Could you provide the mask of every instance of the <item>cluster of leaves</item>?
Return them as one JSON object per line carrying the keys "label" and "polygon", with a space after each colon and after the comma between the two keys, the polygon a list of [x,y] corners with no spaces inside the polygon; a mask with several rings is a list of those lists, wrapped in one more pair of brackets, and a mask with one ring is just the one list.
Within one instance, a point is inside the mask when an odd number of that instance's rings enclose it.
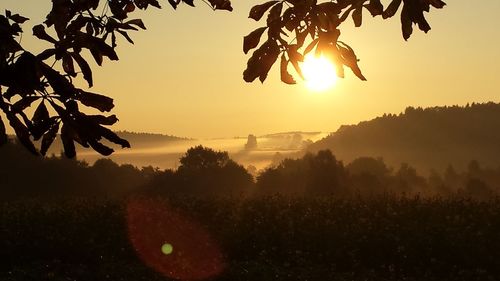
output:
{"label": "cluster of leaves", "polygon": [[358,58],[350,46],[339,40],[341,34],[340,26],[351,15],[356,27],[362,26],[363,9],[367,10],[373,17],[381,16],[385,19],[393,17],[402,5],[401,20],[403,37],[406,41],[413,32],[413,24],[417,24],[420,30],[427,32],[431,29],[424,16],[424,11],[429,12],[431,6],[437,8],[443,8],[445,4],[442,0],[393,0],[384,7],[380,0],[333,0],[319,3],[315,0],[274,0],[254,6],[249,13],[249,18],[259,22],[267,12],[266,26],[258,28],[244,37],[243,50],[245,54],[259,45],[263,34],[267,29],[267,39],[252,55],[248,61],[246,69],[243,74],[244,80],[251,83],[258,78],[262,82],[266,79],[269,71],[280,56],[281,80],[285,83],[293,85],[296,81],[288,71],[288,65],[291,63],[299,76],[303,78],[299,63],[303,61],[306,54],[315,51],[315,56],[324,55],[336,64],[338,77],[344,78],[344,66],[348,67],[360,80],[366,80],[358,65]]}
{"label": "cluster of leaves", "polygon": [[[82,77],[91,88],[94,82],[91,67],[83,52],[89,52],[97,65],[101,66],[105,58],[115,61],[119,59],[116,51],[118,35],[133,44],[128,32],[146,28],[141,19],[129,19],[129,14],[138,9],[144,10],[151,6],[161,8],[157,0],[52,0],[52,8],[44,23],[33,26],[33,35],[51,46],[38,54],[34,54],[23,48],[19,43],[23,32],[21,25],[29,19],[6,10],[5,15],[0,15],[0,107],[21,143],[32,153],[45,155],[59,132],[64,145],[65,155],[70,158],[76,156],[75,141],[84,147],[90,147],[104,155],[110,155],[114,150],[100,142],[103,138],[123,147],[130,147],[129,142],[121,138],[107,127],[116,123],[119,119],[114,115],[87,115],[80,110],[81,105],[96,109],[102,112],[110,112],[114,106],[112,98],[99,94],[90,92],[75,86],[74,79]],[[232,10],[229,0],[208,0],[211,9]],[[0,116],[0,144],[6,143],[7,139],[5,124]],[[181,0],[168,0],[174,9],[180,4]],[[27,112],[30,107],[34,107],[33,114],[30,119]],[[186,4],[193,6],[193,0],[182,0]],[[33,141],[40,141],[40,149],[36,147]]]}

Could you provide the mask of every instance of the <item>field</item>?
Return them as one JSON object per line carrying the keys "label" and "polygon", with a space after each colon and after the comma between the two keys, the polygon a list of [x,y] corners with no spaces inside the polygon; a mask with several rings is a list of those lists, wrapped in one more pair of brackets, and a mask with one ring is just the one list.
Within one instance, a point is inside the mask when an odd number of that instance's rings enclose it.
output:
{"label": "field", "polygon": [[[173,199],[137,197],[125,200],[55,199],[51,201],[28,200],[0,203],[0,280],[167,280],[174,279],[191,280],[205,278],[209,280],[475,280],[497,280],[500,276],[500,200],[474,201],[462,198],[441,198],[395,197],[387,195],[369,199],[289,198],[277,196],[249,200],[237,199],[205,199],[181,198]],[[173,246],[173,252],[167,256],[161,253],[162,244],[155,242],[164,240]]]}

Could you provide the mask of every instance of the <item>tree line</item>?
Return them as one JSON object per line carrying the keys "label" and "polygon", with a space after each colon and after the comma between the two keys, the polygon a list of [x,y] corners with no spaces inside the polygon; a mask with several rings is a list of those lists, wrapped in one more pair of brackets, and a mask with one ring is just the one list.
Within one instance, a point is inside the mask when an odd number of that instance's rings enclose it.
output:
{"label": "tree line", "polygon": [[464,196],[487,200],[498,192],[500,185],[500,167],[494,169],[481,167],[478,161],[472,160],[465,171],[458,171],[451,164],[442,174],[434,170],[427,176],[422,176],[411,165],[403,163],[397,168],[388,167],[382,158],[360,157],[345,165],[329,150],[323,150],[316,153],[309,153],[298,159],[286,159],[259,172],[254,176],[244,167],[231,159],[228,153],[200,146],[190,148],[180,159],[180,166],[175,170],[170,169],[162,170],[150,166],[138,168],[128,164],[120,165],[109,159],[99,159],[92,166],[85,162],[54,155],[44,158],[36,157],[28,153],[18,144],[10,143],[0,149],[0,182],[2,198],[40,196],[54,197],[60,195],[123,197],[137,192],[141,192],[171,196],[191,196],[210,197],[229,196],[244,197],[265,196],[277,194],[293,196],[334,196],[338,197],[373,196],[384,194],[433,196]]}

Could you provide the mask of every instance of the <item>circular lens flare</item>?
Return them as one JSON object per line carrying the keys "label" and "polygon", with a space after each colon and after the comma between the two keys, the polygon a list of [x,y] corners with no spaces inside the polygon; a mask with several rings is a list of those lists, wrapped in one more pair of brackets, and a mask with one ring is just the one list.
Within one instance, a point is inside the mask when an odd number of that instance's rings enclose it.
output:
{"label": "circular lens flare", "polygon": [[167,201],[150,198],[130,198],[126,205],[128,231],[130,242],[143,262],[160,273],[167,277],[180,280],[204,280],[215,277],[223,271],[225,267],[224,257],[221,249],[205,227],[177,209],[170,207]]}
{"label": "circular lens flare", "polygon": [[173,248],[171,244],[166,243],[162,245],[161,250],[164,255],[169,255],[173,252]]}
{"label": "circular lens flare", "polygon": [[302,72],[306,81],[306,85],[310,90],[319,92],[324,91],[331,88],[336,82],[338,80],[334,64],[323,55],[317,56],[313,54],[309,54],[305,56],[304,61],[301,66]]}

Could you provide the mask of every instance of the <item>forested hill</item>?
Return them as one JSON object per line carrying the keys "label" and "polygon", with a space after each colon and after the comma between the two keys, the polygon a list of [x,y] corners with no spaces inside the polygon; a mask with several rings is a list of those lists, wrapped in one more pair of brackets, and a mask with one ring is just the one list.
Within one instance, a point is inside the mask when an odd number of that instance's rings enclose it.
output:
{"label": "forested hill", "polygon": [[398,115],[390,114],[354,125],[342,126],[334,133],[308,147],[311,152],[329,148],[337,157],[345,162],[349,162],[358,157],[363,156],[382,157],[386,163],[396,168],[403,162],[409,163],[421,171],[426,172],[431,168],[442,170],[450,164],[459,169],[464,169],[471,160],[476,160],[482,165],[493,167],[500,167],[500,104],[490,103],[446,107],[418,108],[408,107],[405,112]]}

